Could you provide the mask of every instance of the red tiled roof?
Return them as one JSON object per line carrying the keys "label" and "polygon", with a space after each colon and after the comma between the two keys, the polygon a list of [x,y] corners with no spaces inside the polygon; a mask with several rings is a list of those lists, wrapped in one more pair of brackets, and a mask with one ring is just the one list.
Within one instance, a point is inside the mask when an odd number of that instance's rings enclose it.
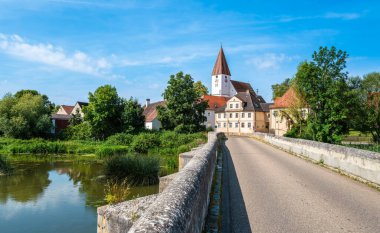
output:
{"label": "red tiled roof", "polygon": [[71,114],[71,113],[74,108],[74,106],[62,105],[61,106],[67,114]]}
{"label": "red tiled roof", "polygon": [[227,102],[230,98],[228,97],[217,96],[207,95],[203,95],[202,98],[203,100],[208,101],[208,105],[209,105],[207,109],[211,110],[215,110],[216,108],[223,107]]}
{"label": "red tiled roof", "polygon": [[151,122],[156,118],[158,114],[157,107],[160,106],[164,106],[166,105],[165,101],[161,101],[153,103],[152,103],[145,107],[143,113],[143,114],[145,117],[145,121],[147,122]]}
{"label": "red tiled roof", "polygon": [[274,103],[270,108],[284,108],[291,107],[293,103],[297,100],[297,97],[295,92],[293,88],[289,88],[282,97],[279,97],[275,98]]}
{"label": "red tiled roof", "polygon": [[212,75],[216,75],[223,74],[231,76],[229,68],[222,47],[221,47],[216,61],[212,72]]}

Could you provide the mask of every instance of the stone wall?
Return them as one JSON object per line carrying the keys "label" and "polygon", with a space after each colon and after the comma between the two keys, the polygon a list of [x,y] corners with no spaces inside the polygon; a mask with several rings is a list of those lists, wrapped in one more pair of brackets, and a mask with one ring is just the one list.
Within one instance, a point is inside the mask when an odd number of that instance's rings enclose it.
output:
{"label": "stone wall", "polygon": [[121,203],[116,205],[106,206],[98,208],[98,233],[143,232],[192,232],[197,233],[202,231],[209,204],[211,187],[215,168],[217,153],[218,142],[217,133],[210,132],[208,136],[208,143],[192,151],[192,159],[183,164],[183,168],[173,176],[162,179],[164,183],[160,189],[161,193]]}
{"label": "stone wall", "polygon": [[360,179],[363,181],[367,181],[376,185],[376,186],[380,185],[380,155],[379,153],[342,146],[308,140],[280,137],[262,133],[254,133],[253,137],[263,141],[281,149],[300,156],[306,157],[315,161],[337,169],[342,172]]}

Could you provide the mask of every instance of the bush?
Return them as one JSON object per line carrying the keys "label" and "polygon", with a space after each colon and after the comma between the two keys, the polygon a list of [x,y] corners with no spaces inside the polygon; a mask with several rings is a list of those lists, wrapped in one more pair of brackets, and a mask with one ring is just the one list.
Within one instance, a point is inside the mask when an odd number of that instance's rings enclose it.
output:
{"label": "bush", "polygon": [[136,136],[131,144],[131,150],[135,152],[140,153],[146,154],[147,153],[149,149],[154,148],[160,146],[160,142],[159,135],[155,134],[147,133],[142,133]]}
{"label": "bush", "polygon": [[114,135],[113,135],[107,138],[107,139],[106,143],[112,145],[117,145],[128,146],[132,143],[133,139],[134,136],[130,134],[123,133],[119,133]]}
{"label": "bush", "polygon": [[139,155],[141,156],[136,156],[114,157],[110,158],[106,163],[105,168],[105,174],[110,178],[121,180],[127,179],[128,183],[132,185],[151,185],[159,183],[159,169],[160,171],[159,159],[156,157]]}
{"label": "bush", "polygon": [[128,147],[124,146],[111,146],[105,145],[100,147],[96,150],[95,154],[101,158],[104,157],[108,157],[118,155],[124,155],[128,153],[129,151]]}
{"label": "bush", "polygon": [[87,122],[83,122],[83,123],[76,125],[69,126],[65,131],[65,133],[64,133],[66,138],[74,140],[90,140],[94,137],[92,137],[91,127],[89,123]]}

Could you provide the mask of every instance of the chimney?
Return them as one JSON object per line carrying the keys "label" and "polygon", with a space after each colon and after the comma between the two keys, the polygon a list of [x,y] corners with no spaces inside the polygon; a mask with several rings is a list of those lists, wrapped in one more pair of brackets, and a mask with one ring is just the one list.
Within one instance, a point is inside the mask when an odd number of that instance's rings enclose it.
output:
{"label": "chimney", "polygon": [[147,108],[149,104],[150,106],[150,99],[148,99],[150,98],[146,99],[146,106]]}

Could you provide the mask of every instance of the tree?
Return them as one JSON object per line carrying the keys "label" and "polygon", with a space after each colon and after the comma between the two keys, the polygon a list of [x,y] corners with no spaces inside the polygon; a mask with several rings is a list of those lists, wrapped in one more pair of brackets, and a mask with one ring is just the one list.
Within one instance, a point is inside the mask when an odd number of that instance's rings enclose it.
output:
{"label": "tree", "polygon": [[158,107],[158,117],[164,129],[172,130],[174,129],[180,132],[194,132],[204,130],[204,126],[203,124],[206,120],[204,113],[208,105],[207,102],[203,101],[195,90],[193,80],[191,76],[187,74],[185,76],[181,71],[175,75],[171,75],[168,85],[163,94],[163,96],[166,101],[166,107],[162,106]]}
{"label": "tree", "polygon": [[89,92],[89,105],[83,109],[84,113],[84,120],[88,122],[91,127],[91,131],[94,137],[98,139],[104,139],[109,136],[116,133],[123,131],[122,115],[123,111],[123,106],[122,99],[118,95],[116,88],[109,85],[105,85],[100,87],[93,93]]}
{"label": "tree", "polygon": [[380,73],[374,72],[368,74],[364,76],[362,80],[358,77],[355,79],[357,84],[355,85],[356,89],[355,89],[359,100],[359,104],[353,118],[353,124],[354,128],[363,132],[371,133],[374,142],[380,143]]}
{"label": "tree", "polygon": [[79,109],[77,108],[75,113],[73,115],[72,113],[72,118],[69,120],[70,126],[73,126],[81,124],[83,121],[81,114]]}
{"label": "tree", "polygon": [[277,84],[272,85],[272,96],[273,100],[278,97],[279,97],[283,96],[286,91],[290,88],[291,84],[291,80],[289,77],[282,82],[283,83]]}
{"label": "tree", "polygon": [[133,99],[132,96],[129,100],[125,100],[124,103],[124,109],[122,115],[122,119],[124,126],[126,132],[137,132],[143,129],[145,125],[145,117],[143,114],[143,109],[136,99]]}
{"label": "tree", "polygon": [[203,84],[201,81],[198,81],[194,83],[194,87],[195,91],[198,95],[198,96],[202,97],[201,96],[209,94],[208,93],[208,88],[204,85]]}
{"label": "tree", "polygon": [[50,118],[50,108],[46,104],[46,99],[41,96],[30,93],[25,93],[18,95],[7,94],[0,102],[0,132],[6,136],[10,137],[26,139],[34,137],[46,137],[49,135],[52,126]]}
{"label": "tree", "polygon": [[46,106],[47,107],[49,108],[51,112],[56,112],[54,111],[58,110],[55,105],[55,104],[50,101],[47,95],[43,95],[38,92],[39,91],[27,89],[23,89],[15,93],[15,97],[18,98],[19,98],[26,94],[29,94],[33,96],[37,96],[40,95],[43,99]]}
{"label": "tree", "polygon": [[311,111],[308,118],[308,125],[311,131],[312,139],[320,141],[333,143],[341,141],[341,135],[347,133],[349,128],[348,119],[350,114],[349,107],[352,102],[352,96],[349,90],[347,72],[343,71],[346,67],[346,60],[348,56],[346,52],[335,48],[320,47],[319,52],[315,51],[312,56],[313,61],[309,62],[305,62],[301,64],[296,75],[295,81],[297,86],[301,92],[309,106]]}

